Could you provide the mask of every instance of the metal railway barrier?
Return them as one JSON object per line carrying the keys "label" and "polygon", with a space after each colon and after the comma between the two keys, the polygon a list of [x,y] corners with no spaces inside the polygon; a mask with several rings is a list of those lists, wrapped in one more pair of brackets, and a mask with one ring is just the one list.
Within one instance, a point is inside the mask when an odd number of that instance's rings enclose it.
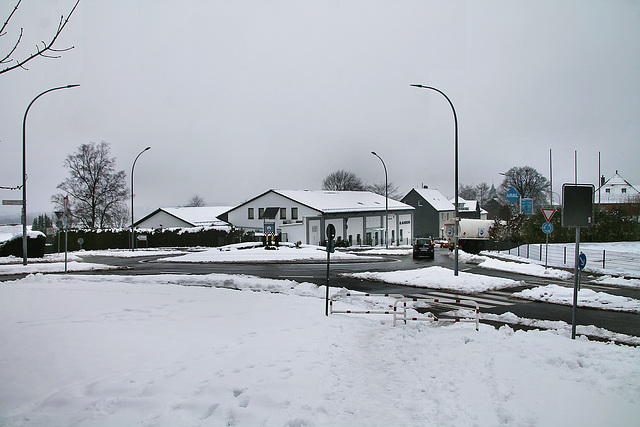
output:
{"label": "metal railway barrier", "polygon": [[[441,298],[419,298],[415,297],[409,298],[404,297],[399,299],[394,303],[393,318],[393,326],[396,327],[397,320],[402,320],[406,323],[407,320],[418,321],[423,321],[427,320],[432,321],[445,321],[454,322],[475,321],[477,332],[479,329],[479,307],[477,302],[472,300],[451,299]],[[437,316],[431,317],[407,317],[407,302],[418,302],[418,301],[422,302],[444,304],[458,304],[471,305],[475,307],[475,319],[457,318],[438,318]],[[397,307],[399,303],[403,303],[403,316],[399,318]]]}
{"label": "metal railway barrier", "polygon": [[[330,301],[330,314],[389,314],[393,315],[393,326],[395,327],[398,320],[406,322],[407,320],[416,321],[447,321],[454,322],[475,321],[476,325],[476,330],[479,330],[479,306],[477,302],[472,300],[451,299],[443,298],[420,298],[416,297],[408,298],[400,294],[381,294],[359,293],[347,292],[349,293],[338,293],[331,296]],[[475,319],[457,318],[447,318],[443,319],[436,316],[430,317],[407,317],[407,302],[422,302],[444,304],[458,304],[471,305],[475,307]],[[342,297],[391,297],[396,299],[392,310],[335,310],[332,303],[337,299]],[[400,315],[398,307],[399,302],[403,304],[401,316]]]}

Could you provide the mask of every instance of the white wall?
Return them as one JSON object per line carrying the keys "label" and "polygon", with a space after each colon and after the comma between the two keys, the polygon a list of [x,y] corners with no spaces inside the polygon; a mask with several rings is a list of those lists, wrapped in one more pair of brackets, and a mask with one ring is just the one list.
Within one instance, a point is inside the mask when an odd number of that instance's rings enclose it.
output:
{"label": "white wall", "polygon": [[136,228],[146,229],[170,228],[179,227],[191,227],[189,224],[172,216],[163,211],[160,211],[154,215],[146,220],[140,223]]}

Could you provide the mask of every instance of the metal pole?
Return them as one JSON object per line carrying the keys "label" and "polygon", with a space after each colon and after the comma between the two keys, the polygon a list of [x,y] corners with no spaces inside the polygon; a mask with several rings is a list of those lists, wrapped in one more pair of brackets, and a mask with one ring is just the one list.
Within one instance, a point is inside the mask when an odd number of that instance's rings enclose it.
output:
{"label": "metal pole", "polygon": [[580,233],[580,227],[576,227],[575,257],[574,274],[574,291],[573,295],[572,318],[572,327],[571,338],[575,340],[576,328],[576,316],[579,285],[579,255]]}
{"label": "metal pole", "polygon": [[25,112],[23,120],[23,138],[22,178],[22,191],[23,195],[22,206],[22,212],[23,216],[22,220],[23,230],[22,242],[23,250],[23,265],[27,266],[27,207],[26,209],[27,201],[27,189],[26,182],[27,178],[26,167],[26,121],[29,110],[36,100],[45,94],[56,90],[80,86],[77,84],[70,85],[52,88],[45,91],[36,96],[29,104]]}
{"label": "metal pole", "polygon": [[388,250],[388,178],[387,169],[384,161],[379,155],[372,151],[371,154],[372,154],[380,159],[383,165],[385,173],[385,246]]}
{"label": "metal pole", "polygon": [[148,151],[152,147],[148,146],[137,155],[134,161],[132,166],[131,179],[131,251],[135,251],[135,240],[134,219],[134,171],[135,165],[138,159],[144,152]]}
{"label": "metal pole", "polygon": [[459,247],[459,216],[458,199],[459,201],[458,192],[458,124],[457,115],[453,103],[445,93],[434,87],[427,86],[416,84],[411,84],[411,86],[426,89],[433,90],[443,95],[450,105],[453,112],[454,120],[454,175],[455,197],[454,241],[455,258],[454,265],[454,276],[458,276],[459,255],[458,245]]}

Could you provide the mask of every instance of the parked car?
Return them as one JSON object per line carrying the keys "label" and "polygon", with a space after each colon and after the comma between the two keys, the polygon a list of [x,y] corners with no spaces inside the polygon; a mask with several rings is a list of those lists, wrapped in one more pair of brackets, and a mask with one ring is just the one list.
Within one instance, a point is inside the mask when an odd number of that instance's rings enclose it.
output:
{"label": "parked car", "polygon": [[413,258],[415,259],[424,256],[431,259],[434,259],[434,243],[432,238],[418,238],[414,240],[413,249]]}

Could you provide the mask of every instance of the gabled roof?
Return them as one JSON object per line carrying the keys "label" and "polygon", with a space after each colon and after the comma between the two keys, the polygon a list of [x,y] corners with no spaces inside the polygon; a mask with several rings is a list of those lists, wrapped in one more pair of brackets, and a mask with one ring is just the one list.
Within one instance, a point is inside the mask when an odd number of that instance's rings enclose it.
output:
{"label": "gabled roof", "polygon": [[636,201],[640,194],[640,192],[632,185],[627,181],[617,172],[595,191],[595,202],[598,203],[608,204],[629,203]]}
{"label": "gabled roof", "polygon": [[[365,212],[368,211],[385,211],[385,197],[368,191],[335,191],[313,190],[279,190],[271,189],[223,213],[219,217],[223,219],[228,218],[227,212],[240,208],[269,193],[274,193],[301,205],[308,207],[321,213]],[[392,199],[388,199],[388,210],[392,211],[397,210],[412,210],[415,208]]]}
{"label": "gabled roof", "polygon": [[437,211],[455,211],[455,206],[448,199],[437,190],[433,189],[421,188],[415,188],[412,190],[417,193]]}
{"label": "gabled roof", "polygon": [[326,191],[322,190],[318,191],[306,190],[271,190],[274,192],[295,201],[324,213],[371,211],[384,211],[387,202],[388,204],[388,210],[413,210],[414,208],[401,202],[391,199],[386,200],[385,196],[380,195],[369,191]]}
{"label": "gabled roof", "polygon": [[225,226],[229,224],[217,218],[222,213],[230,209],[230,206],[211,206],[209,207],[171,207],[159,208],[143,218],[137,221],[134,225],[135,226],[147,220],[161,211],[182,221],[192,227],[211,226]]}

